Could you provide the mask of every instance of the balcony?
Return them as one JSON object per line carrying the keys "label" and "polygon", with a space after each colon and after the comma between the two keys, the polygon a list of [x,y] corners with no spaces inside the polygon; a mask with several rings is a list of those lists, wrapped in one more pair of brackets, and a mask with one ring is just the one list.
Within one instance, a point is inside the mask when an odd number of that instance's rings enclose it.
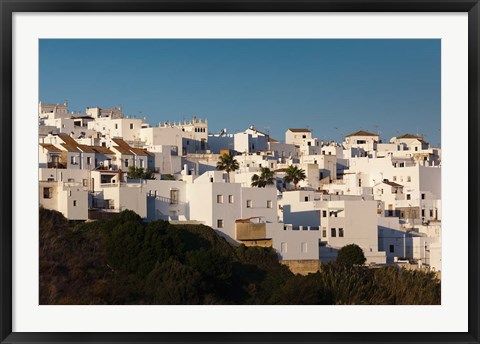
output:
{"label": "balcony", "polygon": [[48,162],[47,165],[48,168],[50,168],[65,169],[66,167],[66,165],[62,163],[58,162]]}
{"label": "balcony", "polygon": [[235,225],[236,239],[241,241],[246,240],[257,240],[266,239],[266,223],[262,223],[240,222],[236,222]]}

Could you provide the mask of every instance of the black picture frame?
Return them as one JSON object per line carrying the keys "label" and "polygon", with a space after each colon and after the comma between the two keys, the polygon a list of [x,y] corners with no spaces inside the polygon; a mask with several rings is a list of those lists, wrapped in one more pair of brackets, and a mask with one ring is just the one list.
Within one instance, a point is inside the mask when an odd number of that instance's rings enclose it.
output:
{"label": "black picture frame", "polygon": [[[479,281],[480,277],[479,260],[479,212],[478,196],[480,192],[477,175],[479,170],[479,94],[479,28],[480,5],[478,0],[457,1],[453,0],[314,0],[258,0],[201,0],[197,1],[169,0],[144,0],[140,1],[126,0],[78,0],[70,2],[66,0],[0,0],[1,36],[0,44],[1,84],[0,95],[1,113],[0,118],[2,166],[0,170],[0,216],[1,220],[0,235],[0,343],[68,343],[72,342],[99,343],[162,343],[229,342],[242,343],[333,342],[337,343],[362,342],[449,343],[479,343]],[[164,12],[468,12],[468,125],[469,172],[468,227],[468,305],[468,332],[456,333],[300,333],[84,333],[26,333],[12,332],[12,234],[13,230],[12,215],[12,179],[14,175],[12,169],[12,98],[12,17],[15,12],[158,12]]]}

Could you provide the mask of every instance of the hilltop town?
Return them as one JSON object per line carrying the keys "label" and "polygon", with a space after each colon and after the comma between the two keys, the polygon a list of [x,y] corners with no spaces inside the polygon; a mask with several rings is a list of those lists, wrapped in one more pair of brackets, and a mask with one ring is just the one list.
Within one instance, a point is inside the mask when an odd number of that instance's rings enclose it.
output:
{"label": "hilltop town", "polygon": [[38,110],[39,126],[39,202],[41,207],[59,211],[70,221],[88,221],[112,217],[127,209],[134,211],[145,221],[166,220],[173,224],[203,224],[211,227],[230,243],[275,248],[280,260],[294,271],[304,273],[317,271],[321,263],[332,261],[343,246],[356,243],[363,251],[368,265],[403,265],[408,267],[441,271],[441,149],[432,147],[420,136],[406,133],[383,143],[378,134],[362,130],[346,135],[343,142],[323,141],[307,128],[285,128],[285,138],[274,138],[252,126],[232,135],[226,129],[218,133],[209,133],[208,120],[197,118],[173,122],[165,121],[152,126],[146,119],[124,115],[120,108],[88,108],[81,114],[69,112],[68,104],[48,104],[40,102]]}

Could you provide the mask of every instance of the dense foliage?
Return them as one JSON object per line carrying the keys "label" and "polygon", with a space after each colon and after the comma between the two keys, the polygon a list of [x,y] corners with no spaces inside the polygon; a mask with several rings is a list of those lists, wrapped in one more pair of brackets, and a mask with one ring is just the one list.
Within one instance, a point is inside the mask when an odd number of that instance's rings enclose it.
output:
{"label": "dense foliage", "polygon": [[154,172],[150,169],[145,169],[141,167],[131,166],[128,171],[127,174],[127,178],[130,179],[155,179],[155,177]]}
{"label": "dense foliage", "polygon": [[256,247],[232,246],[208,227],[201,225],[172,225],[162,220],[145,224],[134,212],[124,211],[117,218],[86,223],[70,223],[58,212],[40,209],[40,304],[440,304],[440,284],[431,273],[406,271],[391,267],[378,269],[332,264],[325,264],[320,272],[306,276],[293,275],[286,266],[279,264],[276,253],[272,249]]}
{"label": "dense foliage", "polygon": [[251,179],[251,186],[254,187],[264,188],[269,185],[273,185],[275,183],[274,172],[270,170],[271,169],[265,167],[261,167],[260,175],[254,174]]}
{"label": "dense foliage", "polygon": [[354,265],[363,265],[366,260],[363,250],[359,246],[355,244],[350,244],[343,247],[339,250],[337,255],[336,262],[339,264],[351,266]]}
{"label": "dense foliage", "polygon": [[216,166],[217,170],[224,170],[227,174],[227,182],[230,182],[230,172],[233,172],[239,169],[239,164],[238,162],[232,155],[228,154],[224,154],[220,156]]}
{"label": "dense foliage", "polygon": [[294,184],[294,188],[297,189],[297,186],[299,182],[305,180],[306,178],[305,170],[304,170],[293,165],[291,165],[285,170],[286,176],[284,177],[284,181],[288,183],[292,183]]}

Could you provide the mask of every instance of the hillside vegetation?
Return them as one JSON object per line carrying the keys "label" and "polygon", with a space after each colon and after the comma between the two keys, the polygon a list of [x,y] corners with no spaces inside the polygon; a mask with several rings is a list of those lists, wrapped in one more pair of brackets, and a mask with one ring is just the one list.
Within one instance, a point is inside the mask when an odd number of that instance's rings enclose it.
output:
{"label": "hillside vegetation", "polygon": [[331,264],[324,265],[321,272],[304,276],[294,275],[286,266],[279,264],[275,251],[268,248],[233,246],[220,237],[209,227],[201,225],[172,225],[164,221],[145,223],[134,212],[124,211],[114,220],[100,220],[95,222],[71,224],[58,212],[40,209],[40,304],[299,304],[440,304],[440,284],[432,273],[402,270],[392,267],[370,269],[362,267]]}

